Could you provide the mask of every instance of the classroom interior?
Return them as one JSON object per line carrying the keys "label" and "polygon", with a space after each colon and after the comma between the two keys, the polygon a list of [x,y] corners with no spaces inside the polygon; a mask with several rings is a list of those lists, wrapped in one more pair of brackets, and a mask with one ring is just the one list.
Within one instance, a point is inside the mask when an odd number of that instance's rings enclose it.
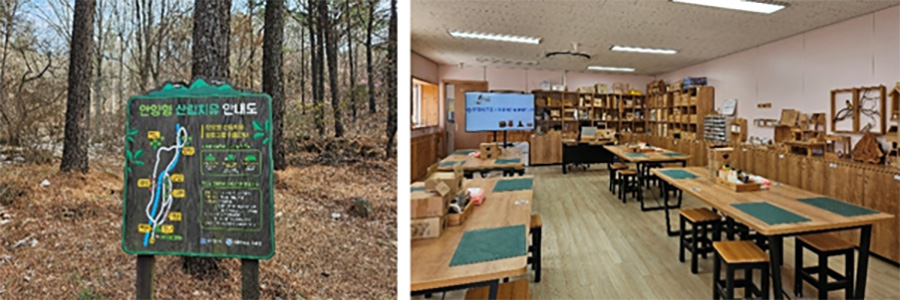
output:
{"label": "classroom interior", "polygon": [[745,298],[782,299],[900,299],[900,37],[900,3],[896,1],[534,1],[501,1],[413,1],[411,9],[411,265],[410,286],[412,299],[722,299]]}

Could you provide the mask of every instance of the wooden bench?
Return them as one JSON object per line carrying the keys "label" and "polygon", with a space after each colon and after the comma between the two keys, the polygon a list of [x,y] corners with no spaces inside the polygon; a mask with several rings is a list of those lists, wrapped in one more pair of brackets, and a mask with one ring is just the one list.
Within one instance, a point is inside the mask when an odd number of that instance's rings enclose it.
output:
{"label": "wooden bench", "polygon": [[[520,279],[518,280],[499,284],[497,294],[497,299],[530,299],[530,291],[527,279]],[[488,299],[490,288],[486,286],[475,288],[467,290],[465,297],[466,300],[475,300]]]}

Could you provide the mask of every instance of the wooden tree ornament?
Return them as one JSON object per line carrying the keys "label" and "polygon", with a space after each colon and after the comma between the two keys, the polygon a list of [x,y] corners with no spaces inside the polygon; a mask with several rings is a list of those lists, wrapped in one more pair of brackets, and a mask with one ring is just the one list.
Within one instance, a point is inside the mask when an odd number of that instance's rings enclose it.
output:
{"label": "wooden tree ornament", "polygon": [[862,139],[857,143],[852,152],[853,160],[876,164],[880,163],[881,159],[885,153],[881,149],[879,144],[876,139],[874,134],[870,133],[865,133]]}

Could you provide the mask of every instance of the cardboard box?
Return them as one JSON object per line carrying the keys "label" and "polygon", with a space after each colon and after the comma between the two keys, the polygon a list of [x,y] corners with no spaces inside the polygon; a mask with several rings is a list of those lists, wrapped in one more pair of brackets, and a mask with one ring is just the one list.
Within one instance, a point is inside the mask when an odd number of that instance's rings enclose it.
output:
{"label": "cardboard box", "polygon": [[426,175],[425,186],[426,191],[438,192],[438,193],[443,195],[441,191],[446,190],[440,185],[442,182],[447,189],[445,193],[448,192],[452,194],[458,194],[462,189],[463,177],[463,170],[459,166],[455,167],[453,172],[430,172]]}
{"label": "cardboard box", "polygon": [[606,84],[600,83],[596,84],[595,85],[595,90],[597,94],[604,94],[608,93],[608,89]]}
{"label": "cardboard box", "polygon": [[410,221],[411,231],[411,240],[434,238],[439,237],[445,226],[445,217],[434,217],[430,218],[414,219]]}
{"label": "cardboard box", "polygon": [[411,218],[415,219],[433,217],[441,217],[446,214],[450,200],[454,198],[454,194],[449,192],[443,195],[436,192],[424,191],[416,191],[411,193]]}

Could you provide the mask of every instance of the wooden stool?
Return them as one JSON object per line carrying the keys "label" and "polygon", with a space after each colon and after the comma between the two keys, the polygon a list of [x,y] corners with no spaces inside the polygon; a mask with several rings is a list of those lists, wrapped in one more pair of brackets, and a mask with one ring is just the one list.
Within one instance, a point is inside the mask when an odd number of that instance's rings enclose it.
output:
{"label": "wooden stool", "polygon": [[[747,298],[755,297],[764,299],[768,299],[769,293],[769,258],[767,254],[754,243],[749,241],[727,241],[723,242],[714,242],[715,254],[713,276],[714,285],[713,298],[717,300],[723,297],[726,299],[734,299],[734,288],[744,288],[744,297]],[[753,282],[753,269],[761,269],[761,288],[758,288]],[[722,261],[724,261],[726,268],[726,280],[721,280],[720,274]],[[744,278],[739,280],[734,279],[735,271],[740,269],[744,270]]]}
{"label": "wooden stool", "polygon": [[[679,253],[679,262],[685,262],[685,250],[691,251],[692,257],[691,268],[691,272],[695,274],[698,272],[698,259],[701,254],[705,259],[708,253],[713,252],[712,243],[720,240],[721,222],[721,217],[717,214],[706,208],[698,208],[694,209],[684,209],[680,210],[680,224]],[[691,237],[687,237],[686,223],[691,225]],[[713,237],[707,236],[710,229]]]}
{"label": "wooden stool", "polygon": [[[530,290],[528,284],[527,279],[520,279],[518,280],[499,284],[497,292],[497,299],[530,299]],[[489,287],[485,286],[467,290],[465,297],[466,300],[485,299],[489,299]]]}
{"label": "wooden stool", "polygon": [[622,163],[615,163],[610,165],[609,163],[608,168],[610,176],[609,182],[610,182],[609,186],[609,190],[614,194],[616,193],[615,189],[618,184],[619,180],[617,177],[617,171],[628,169],[630,167],[626,164]]}
{"label": "wooden stool", "polygon": [[[827,299],[827,293],[832,290],[845,289],[845,299],[851,299],[854,291],[853,281],[854,277],[854,245],[832,234],[826,233],[820,233],[797,236],[795,247],[795,290],[798,297],[802,297],[802,284],[804,280],[818,289],[818,299]],[[837,255],[845,255],[845,275],[838,274],[835,270],[828,268],[828,258]],[[818,255],[818,266],[803,267],[803,248],[809,249]],[[828,283],[828,277],[834,278],[836,282]],[[813,278],[811,274],[817,274],[817,278]]]}
{"label": "wooden stool", "polygon": [[640,183],[638,180],[637,171],[632,169],[626,169],[618,171],[620,179],[618,179],[619,187],[619,197],[623,203],[626,203],[627,192],[632,192],[632,197],[641,200],[642,196],[639,192],[640,187]]}
{"label": "wooden stool", "polygon": [[532,269],[535,273],[535,282],[540,282],[541,274],[541,251],[542,229],[542,221],[539,215],[535,214],[532,214],[530,224],[530,232],[532,236],[532,245],[528,247],[528,251],[532,253],[532,257],[528,257],[528,262],[532,264]]}

